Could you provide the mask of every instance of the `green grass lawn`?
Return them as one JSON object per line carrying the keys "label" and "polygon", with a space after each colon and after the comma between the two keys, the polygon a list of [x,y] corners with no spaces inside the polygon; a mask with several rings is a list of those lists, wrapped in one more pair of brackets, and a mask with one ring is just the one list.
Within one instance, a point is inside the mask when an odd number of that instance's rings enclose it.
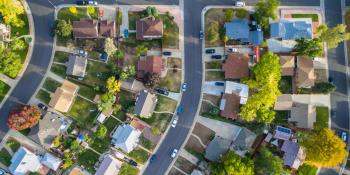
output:
{"label": "green grass lawn", "polygon": [[77,9],[77,14],[75,14],[71,13],[68,7],[64,8],[62,8],[62,9],[58,11],[57,18],[57,19],[66,20],[70,20],[71,22],[80,20],[82,18],[89,18],[88,14],[87,9],[86,7],[79,7],[75,8]]}
{"label": "green grass lawn", "polygon": [[134,101],[133,97],[134,95],[130,92],[123,90],[121,90],[118,94],[120,98],[119,101],[119,105],[120,103],[124,111],[125,110],[126,110],[131,107],[134,106],[135,101]]}
{"label": "green grass lawn", "polygon": [[50,71],[54,73],[63,78],[65,78],[67,76],[66,73],[66,66],[57,64],[52,64]]}
{"label": "green grass lawn", "polygon": [[136,21],[140,19],[143,12],[133,12],[129,11],[128,13],[129,25],[129,30],[136,30]]}
{"label": "green grass lawn", "polygon": [[94,137],[88,142],[89,146],[98,152],[102,154],[103,153],[107,151],[109,149],[111,141],[108,135],[105,135],[107,136],[103,139],[99,139],[101,138]]}
{"label": "green grass lawn", "polygon": [[9,139],[6,143],[8,147],[9,146],[13,152],[16,152],[19,148],[21,146],[19,142],[13,139]]}
{"label": "green grass lawn", "polygon": [[297,171],[297,174],[300,175],[315,175],[317,171],[318,168],[314,166],[303,164],[305,165],[300,166]]}
{"label": "green grass lawn", "polygon": [[292,77],[290,76],[282,76],[282,77],[279,83],[279,88],[282,94],[292,94]]}
{"label": "green grass lawn", "polygon": [[120,125],[120,122],[112,117],[110,117],[102,124],[107,127],[108,130],[107,135],[109,135],[113,130],[115,128]]}
{"label": "green grass lawn", "polygon": [[224,80],[224,72],[222,71],[206,71],[205,76],[205,80],[208,81],[217,81]]}
{"label": "green grass lawn", "polygon": [[318,15],[316,14],[292,14],[292,18],[312,18],[312,22],[318,22]]}
{"label": "green grass lawn", "polygon": [[60,51],[56,51],[54,57],[54,62],[65,63],[68,61],[69,53]]}
{"label": "green grass lawn", "polygon": [[84,170],[85,169],[91,173],[94,173],[95,171],[94,166],[97,161],[98,161],[99,157],[99,155],[94,152],[93,151],[89,149],[84,149],[78,156],[78,164],[84,166]]}
{"label": "green grass lawn", "polygon": [[47,77],[43,85],[43,88],[49,91],[54,93],[57,88],[61,86],[61,83],[57,81],[56,81],[53,79],[48,77],[48,79]]}
{"label": "green grass lawn", "polygon": [[163,48],[179,49],[179,29],[177,25],[174,20],[171,19],[170,16],[164,15],[160,15],[161,20],[162,18],[163,24],[163,33],[162,44]]}
{"label": "green grass lawn", "polygon": [[76,122],[77,120],[78,125],[86,127],[90,126],[94,123],[98,113],[97,106],[97,105],[90,102],[82,98],[77,96],[73,104],[67,114],[69,116],[75,120]]}
{"label": "green grass lawn", "polygon": [[0,80],[0,104],[1,102],[4,98],[10,89],[10,86],[8,85],[4,82]]}
{"label": "green grass lawn", "polygon": [[129,33],[129,34],[128,38],[123,41],[122,43],[128,46],[133,47],[137,47],[139,45],[143,45],[147,47],[148,49],[155,48],[161,48],[162,42],[162,40],[160,39],[144,40],[145,41],[137,40],[136,39],[136,33]]}
{"label": "green grass lawn", "polygon": [[166,112],[164,111],[170,112],[174,112],[176,108],[177,102],[174,100],[167,97],[166,97],[159,95],[158,97],[158,101],[156,106],[155,111],[162,112]]}
{"label": "green grass lawn", "polygon": [[275,120],[273,122],[276,124],[283,125],[287,126],[288,124],[288,118],[290,111],[275,111],[276,113]]}
{"label": "green grass lawn", "polygon": [[221,69],[222,67],[222,61],[209,61],[211,62],[206,62],[205,65],[206,65],[205,68],[208,69]]}
{"label": "green grass lawn", "polygon": [[12,158],[9,152],[4,148],[0,151],[0,162],[6,166],[9,166],[11,163],[11,158]]}
{"label": "green grass lawn", "polygon": [[153,113],[153,115],[149,118],[142,118],[142,120],[149,124],[153,127],[155,127],[159,129],[159,131],[163,133],[166,129],[171,119],[172,119],[172,115],[170,114],[165,113],[159,114]]}
{"label": "green grass lawn", "polygon": [[83,80],[79,80],[75,79],[75,82],[80,82],[80,84],[88,85],[89,86],[93,87],[97,85],[104,85],[107,78],[111,75],[111,71],[107,66],[107,64],[99,62],[93,61],[88,61],[88,63],[86,71],[87,75],[85,76]]}
{"label": "green grass lawn", "polygon": [[150,155],[148,152],[142,149],[137,147],[138,148],[136,148],[132,151],[129,153],[128,152],[128,156],[129,156],[135,160],[137,162],[143,164],[147,161]]}
{"label": "green grass lawn", "polygon": [[51,99],[50,94],[47,92],[41,89],[40,89],[36,95],[36,99],[37,98],[43,102],[47,104],[48,104]]}
{"label": "green grass lawn", "polygon": [[165,87],[170,91],[175,92],[179,92],[180,90],[182,74],[182,71],[180,70],[169,70],[168,69],[167,74],[164,78],[161,79],[160,86]]}
{"label": "green grass lawn", "polygon": [[24,21],[25,25],[20,27],[14,26],[16,25],[11,25],[11,36],[17,36],[28,35],[29,33],[29,26],[28,19],[26,13],[20,15],[20,19]]}
{"label": "green grass lawn", "polygon": [[137,168],[130,165],[126,163],[123,163],[121,168],[120,169],[119,174],[117,175],[138,175],[139,171],[139,169],[137,169]]}
{"label": "green grass lawn", "polygon": [[139,139],[140,139],[140,145],[141,145],[147,149],[151,151],[157,146],[149,140],[145,138],[145,137],[141,135]]}
{"label": "green grass lawn", "polygon": [[87,98],[91,100],[93,100],[96,95],[101,94],[101,92],[99,92],[95,91],[93,86],[85,83],[82,81],[80,81],[74,78],[70,77],[68,77],[69,81],[70,81],[79,86],[78,94]]}
{"label": "green grass lawn", "polygon": [[329,126],[329,111],[328,107],[316,107],[316,123],[315,121],[314,127],[328,128]]}

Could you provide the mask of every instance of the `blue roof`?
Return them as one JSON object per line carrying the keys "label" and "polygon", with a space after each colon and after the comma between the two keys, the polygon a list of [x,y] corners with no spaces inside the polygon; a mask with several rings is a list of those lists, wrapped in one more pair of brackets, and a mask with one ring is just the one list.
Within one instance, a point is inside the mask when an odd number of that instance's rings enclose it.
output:
{"label": "blue roof", "polygon": [[263,32],[261,31],[250,31],[249,36],[249,42],[254,45],[260,45],[263,41]]}
{"label": "blue roof", "polygon": [[225,26],[226,32],[226,36],[227,36],[231,39],[247,39],[248,41],[249,35],[249,28],[248,21],[246,20],[236,19],[230,22],[226,23],[225,22],[224,28]]}
{"label": "blue roof", "polygon": [[312,39],[312,24],[305,21],[290,21],[281,19],[279,22],[275,22],[270,24],[270,30],[271,38],[282,38],[283,40],[298,39],[303,38],[308,39]]}
{"label": "blue roof", "polygon": [[277,126],[277,131],[283,132],[284,133],[291,134],[291,129],[279,126]]}
{"label": "blue roof", "polygon": [[115,139],[116,139],[114,143],[116,144],[121,143],[125,143],[128,138],[133,131],[135,129],[132,126],[128,125],[121,125],[123,126],[119,126],[115,132],[112,137]]}

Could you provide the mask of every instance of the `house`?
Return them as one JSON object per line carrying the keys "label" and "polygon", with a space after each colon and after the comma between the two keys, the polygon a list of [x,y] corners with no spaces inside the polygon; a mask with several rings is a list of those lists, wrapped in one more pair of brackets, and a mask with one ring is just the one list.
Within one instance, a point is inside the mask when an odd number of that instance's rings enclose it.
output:
{"label": "house", "polygon": [[11,164],[9,167],[10,172],[14,175],[25,175],[31,172],[38,172],[42,165],[41,165],[39,157],[32,152],[28,150],[28,149],[24,147],[20,147],[16,152],[12,158],[11,160]]}
{"label": "house", "polygon": [[233,142],[231,146],[231,148],[237,152],[241,152],[243,153],[238,155],[243,155],[248,151],[252,151],[252,147],[254,142],[256,138],[256,134],[244,127],[241,127],[236,135],[233,140]]}
{"label": "house", "polygon": [[104,121],[112,115],[113,111],[113,110],[111,107],[110,109],[106,109],[101,112],[97,118],[97,121],[102,124],[103,122],[104,124]]}
{"label": "house", "polygon": [[67,174],[70,175],[92,175],[90,173],[78,166],[75,166],[75,167],[71,169],[71,171]]}
{"label": "house", "polygon": [[236,53],[232,53],[230,54],[229,54],[222,67],[225,73],[225,79],[238,79],[245,78],[249,76],[249,58],[248,54]]}
{"label": "house", "polygon": [[235,19],[230,22],[225,23],[224,28],[225,26],[226,35],[229,39],[234,40],[238,40],[241,44],[243,43],[247,43],[255,45],[260,45],[263,41],[263,34],[261,30],[255,29],[251,30],[251,29],[248,23],[248,20],[239,19]]}
{"label": "house", "polygon": [[134,114],[140,116],[140,117],[149,118],[152,114],[156,106],[158,100],[156,95],[151,93],[146,90],[143,90],[142,92],[141,90],[137,98],[134,110]]}
{"label": "house", "polygon": [[101,20],[99,23],[99,37],[106,38],[115,38],[116,36],[115,21],[111,20]]}
{"label": "house", "polygon": [[97,20],[89,19],[81,19],[78,21],[73,21],[73,34],[74,38],[90,39],[97,38],[98,38],[98,22]]}
{"label": "house", "polygon": [[112,136],[112,145],[114,145],[114,147],[120,149],[125,152],[128,153],[130,152],[136,147],[139,140],[139,136],[141,135],[141,132],[133,127],[129,125],[124,124],[119,126],[118,127]]}
{"label": "house", "polygon": [[62,86],[56,89],[55,93],[51,95],[51,99],[49,103],[49,107],[50,106],[56,110],[60,111],[61,112],[68,112],[69,109],[73,102],[79,88],[80,87],[72,83],[67,80],[64,80]]}
{"label": "house", "polygon": [[231,143],[231,141],[220,137],[218,136],[216,136],[208,145],[205,152],[205,158],[211,161],[216,161],[224,154],[229,150]]}
{"label": "house", "polygon": [[227,94],[231,94],[235,93],[235,94],[239,95],[240,99],[240,104],[245,104],[247,101],[248,97],[249,89],[248,85],[234,82],[232,81],[226,81],[225,84],[225,88],[224,93]]}
{"label": "house", "polygon": [[11,33],[10,26],[9,26],[5,24],[0,23],[0,41],[10,41],[10,37]]}
{"label": "house", "polygon": [[143,40],[158,39],[162,37],[163,33],[163,24],[162,20],[158,19],[156,19],[153,17],[148,17],[141,19],[136,22],[136,39],[139,40]]}
{"label": "house", "polygon": [[240,100],[240,96],[234,93],[232,94],[223,94],[223,96],[220,102],[220,115],[228,119],[233,119],[233,120],[238,118],[239,116],[240,106],[239,102]]}
{"label": "house", "polygon": [[283,40],[292,40],[304,38],[307,39],[312,39],[313,35],[312,26],[312,19],[310,18],[283,18],[277,21],[270,22],[270,34],[271,38],[272,38]]}
{"label": "house", "polygon": [[291,55],[279,55],[280,59],[279,62],[281,66],[282,76],[292,76],[294,75],[295,61],[295,57]]}
{"label": "house", "polygon": [[162,58],[159,56],[147,56],[145,57],[140,57],[140,59],[137,64],[137,78],[141,79],[144,78],[145,74],[148,73],[154,73],[158,74],[162,76],[164,72],[165,67],[163,63]]}
{"label": "house", "polygon": [[203,175],[203,174],[200,170],[194,169],[191,174],[192,175]]}
{"label": "house", "polygon": [[284,153],[283,159],[284,165],[294,169],[298,169],[300,165],[302,165],[305,159],[306,155],[306,153],[303,147],[299,146],[299,144],[295,142],[289,141],[291,140],[285,140],[283,144],[281,149]]}
{"label": "house", "polygon": [[277,100],[274,106],[274,110],[284,111],[285,110],[291,110],[293,106],[293,101],[292,94],[282,94],[281,96],[277,97]]}
{"label": "house", "polygon": [[299,88],[310,88],[315,85],[316,76],[314,70],[314,64],[312,59],[305,58],[301,57],[298,57],[297,59],[297,63],[296,80],[296,86]]}
{"label": "house", "polygon": [[121,81],[121,87],[122,89],[134,92],[138,92],[142,90],[146,89],[143,84],[143,83],[133,78],[128,78],[130,79],[122,80]]}
{"label": "house", "polygon": [[60,166],[62,162],[62,160],[56,157],[49,153],[45,153],[42,159],[41,160],[42,165],[43,165],[54,171],[58,170],[58,169]]}
{"label": "house", "polygon": [[296,127],[306,129],[312,129],[314,124],[316,121],[316,107],[313,105],[307,104],[303,104],[297,103],[292,107],[291,111],[291,115],[289,119],[288,117],[288,122],[295,123]]}
{"label": "house", "polygon": [[268,50],[274,53],[289,53],[293,51],[295,46],[298,43],[294,40],[280,40],[273,38],[271,38],[266,40],[268,46]]}
{"label": "house", "polygon": [[102,162],[99,166],[99,167],[96,172],[95,175],[114,175],[118,174],[121,167],[123,163],[119,160],[115,158],[108,154],[108,155],[105,156]]}
{"label": "house", "polygon": [[291,129],[285,127],[279,126],[277,126],[274,132],[274,136],[273,137],[277,139],[284,140],[289,140],[291,138],[292,134],[292,133]]}
{"label": "house", "polygon": [[70,75],[83,78],[84,77],[85,77],[86,68],[88,63],[88,61],[86,57],[84,57],[76,55],[69,55],[69,59],[67,63],[66,64],[67,69],[66,70],[66,74],[69,75]]}

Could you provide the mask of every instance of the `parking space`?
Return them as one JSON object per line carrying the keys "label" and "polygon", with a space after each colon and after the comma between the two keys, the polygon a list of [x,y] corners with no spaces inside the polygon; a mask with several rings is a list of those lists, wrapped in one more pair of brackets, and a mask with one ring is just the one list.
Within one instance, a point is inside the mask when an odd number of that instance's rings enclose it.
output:
{"label": "parking space", "polygon": [[[222,95],[222,94],[224,91],[224,83],[226,82],[222,81],[208,81],[204,83],[203,89],[203,93],[214,95],[218,95],[218,96]],[[220,85],[215,85],[219,83],[220,83]]]}

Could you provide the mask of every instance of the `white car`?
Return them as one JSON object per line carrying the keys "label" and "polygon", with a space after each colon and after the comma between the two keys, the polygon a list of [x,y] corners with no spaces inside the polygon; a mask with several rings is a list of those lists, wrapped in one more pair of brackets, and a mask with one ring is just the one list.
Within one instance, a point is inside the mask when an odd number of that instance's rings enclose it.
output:
{"label": "white car", "polygon": [[238,52],[238,48],[229,48],[229,51],[232,52]]}
{"label": "white car", "polygon": [[173,158],[175,158],[178,151],[177,149],[173,149],[171,156]]}
{"label": "white car", "polygon": [[174,128],[175,128],[178,122],[178,117],[176,116],[172,122],[171,127]]}
{"label": "white car", "polygon": [[243,1],[235,1],[234,4],[236,7],[244,7],[245,6],[245,2]]}
{"label": "white car", "polygon": [[187,83],[183,83],[182,86],[182,91],[185,92],[187,88]]}

